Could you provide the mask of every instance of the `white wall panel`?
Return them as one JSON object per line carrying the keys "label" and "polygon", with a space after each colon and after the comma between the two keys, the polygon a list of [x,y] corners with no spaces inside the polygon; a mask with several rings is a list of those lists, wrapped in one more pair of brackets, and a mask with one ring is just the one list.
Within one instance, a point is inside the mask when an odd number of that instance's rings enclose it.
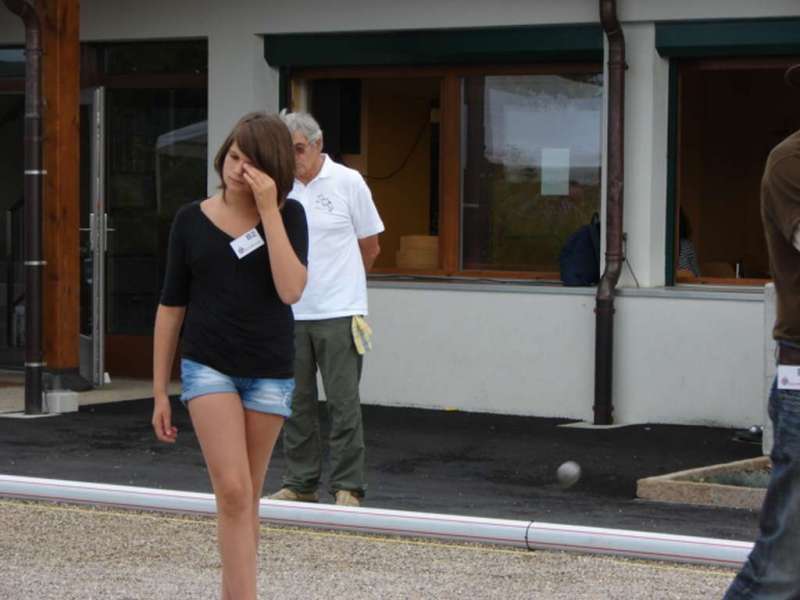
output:
{"label": "white wall panel", "polygon": [[[594,296],[535,292],[516,293],[370,287],[370,319],[375,331],[375,349],[366,358],[361,401],[371,404],[424,407],[593,420],[594,391]],[[739,427],[761,424],[763,407],[763,306],[759,293],[749,301],[726,300],[723,292],[718,300],[619,296],[617,300],[614,375],[614,416],[617,423],[647,422],[709,424]]]}
{"label": "white wall panel", "polygon": [[624,27],[626,43],[626,61],[629,67],[626,72],[625,133],[624,229],[627,234],[627,253],[629,264],[623,269],[622,286],[634,286],[635,281],[631,274],[631,268],[642,287],[664,286],[665,276],[665,240],[668,128],[668,98],[669,64],[655,51],[655,27],[651,24],[632,24]]}
{"label": "white wall panel", "polygon": [[[211,35],[219,27],[234,25],[244,34],[327,31],[348,31],[496,26],[530,24],[551,24],[596,22],[599,12],[597,0],[507,0],[491,3],[480,0],[442,0],[433,3],[426,0],[340,0],[333,5],[326,0],[274,0],[270,1],[242,0],[223,3],[210,0],[81,0],[82,40],[161,38]],[[795,0],[767,0],[763,2],[743,0],[618,0],[619,17],[626,22],[638,22],[691,19],[782,17],[800,16],[800,7]],[[0,12],[0,38],[4,43],[22,41],[22,29],[13,15],[3,8]]]}
{"label": "white wall panel", "polygon": [[216,189],[219,179],[213,167],[214,156],[233,126],[240,117],[250,111],[259,110],[276,111],[278,107],[278,80],[276,71],[267,68],[263,60],[263,39],[258,35],[242,33],[229,27],[220,27],[208,38],[209,50],[209,90],[208,189],[209,193]]}
{"label": "white wall panel", "polygon": [[617,301],[614,379],[615,419],[620,422],[671,422],[748,427],[763,421],[763,297],[757,294],[757,301],[726,301],[722,291],[720,300],[638,297],[621,297]]}
{"label": "white wall panel", "polygon": [[543,294],[382,288],[370,288],[370,318],[374,331],[374,349],[366,358],[362,395],[363,402],[387,405],[417,406],[583,419],[590,417],[593,391],[594,299],[592,295]]}

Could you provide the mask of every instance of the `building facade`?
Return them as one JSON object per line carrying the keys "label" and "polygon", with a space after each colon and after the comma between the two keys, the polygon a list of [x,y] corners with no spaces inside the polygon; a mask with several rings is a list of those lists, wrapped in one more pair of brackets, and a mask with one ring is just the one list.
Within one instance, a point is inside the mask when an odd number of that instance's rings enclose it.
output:
{"label": "building facade", "polygon": [[[58,365],[101,383],[102,375],[148,375],[150,332],[162,274],[166,234],[176,208],[217,188],[212,157],[233,123],[248,110],[288,107],[313,111],[321,120],[329,153],[363,172],[388,229],[369,289],[374,349],[367,359],[362,392],[364,403],[441,408],[591,420],[594,397],[595,287],[564,287],[559,280],[559,252],[571,234],[606,209],[607,44],[595,0],[422,3],[342,1],[338,3],[237,0],[233,2],[84,0],[75,18],[80,59],[79,151],[73,146],[58,151],[79,153],[79,210],[72,219],[83,239],[63,242],[62,250],[80,254],[74,275],[81,294],[45,320],[45,335],[60,323],[73,320],[80,339]],[[758,182],[769,148],[800,126],[798,94],[782,84],[782,71],[800,57],[800,6],[788,0],[755,3],[742,0],[620,0],[616,3],[626,42],[624,221],[626,259],[616,301],[613,377],[614,420],[619,423],[651,422],[748,426],[763,421],[765,333],[763,285],[770,277],[758,210]],[[24,342],[20,280],[21,121],[24,29],[17,16],[0,11],[0,170],[7,188],[1,203],[5,215],[4,346],[4,365],[14,366]],[[697,269],[681,269],[680,255],[690,242]]]}

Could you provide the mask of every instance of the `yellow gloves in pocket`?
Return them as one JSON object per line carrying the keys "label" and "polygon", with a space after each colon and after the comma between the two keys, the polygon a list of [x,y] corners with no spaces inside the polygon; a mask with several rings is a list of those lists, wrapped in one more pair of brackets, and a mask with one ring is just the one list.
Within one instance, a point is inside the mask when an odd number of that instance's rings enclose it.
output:
{"label": "yellow gloves in pocket", "polygon": [[362,355],[372,348],[371,338],[372,336],[372,330],[369,325],[363,317],[364,316],[356,315],[352,317],[351,328],[354,344],[358,354]]}

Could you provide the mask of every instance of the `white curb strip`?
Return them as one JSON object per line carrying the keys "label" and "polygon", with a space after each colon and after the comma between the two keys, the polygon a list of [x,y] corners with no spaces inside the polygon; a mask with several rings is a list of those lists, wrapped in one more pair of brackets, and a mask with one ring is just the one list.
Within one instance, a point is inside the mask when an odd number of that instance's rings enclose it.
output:
{"label": "white curb strip", "polygon": [[[369,508],[269,500],[261,499],[260,516],[265,521],[277,524],[418,537],[433,537],[465,542],[498,544],[530,549],[559,550],[618,555],[635,558],[706,564],[737,568],[746,560],[753,543],[709,538],[520,521]],[[14,476],[0,475],[0,496],[32,500],[61,501],[136,509],[199,514],[216,514],[213,494]]]}

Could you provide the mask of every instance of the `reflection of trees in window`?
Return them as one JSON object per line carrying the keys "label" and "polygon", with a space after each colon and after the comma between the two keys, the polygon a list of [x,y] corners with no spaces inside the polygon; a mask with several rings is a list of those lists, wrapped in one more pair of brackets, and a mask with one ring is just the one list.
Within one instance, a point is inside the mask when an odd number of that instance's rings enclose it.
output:
{"label": "reflection of trees in window", "polygon": [[0,49],[0,78],[25,78],[25,61],[24,50],[21,48],[12,48],[8,49]]}
{"label": "reflection of trees in window", "polygon": [[[185,64],[187,54],[181,54],[180,44],[159,45],[164,60],[162,64],[155,63],[158,53],[146,43],[141,56],[122,47],[105,48],[108,68],[130,69],[125,75],[137,74],[136,78],[116,87],[124,77],[120,75],[113,79],[106,94],[107,206],[114,232],[109,235],[107,278],[107,327],[110,334],[144,335],[152,331],[152,320],[163,276],[169,228],[175,213],[182,204],[205,197],[206,190],[207,151],[206,147],[207,89],[198,79],[169,81],[159,77],[140,76],[141,70],[158,75]],[[194,42],[195,51],[186,51],[193,56],[205,56],[205,45]],[[186,153],[187,133],[191,134],[192,152]],[[107,61],[116,60],[115,67]]]}
{"label": "reflection of trees in window", "polygon": [[[465,128],[465,157],[463,188],[463,265],[465,269],[556,272],[560,247],[572,232],[589,221],[600,205],[600,191],[602,76],[598,74],[564,76],[555,75],[469,77],[465,79],[464,94],[467,110]],[[542,155],[553,149],[568,159],[558,170],[543,173]],[[559,192],[551,193],[552,186],[543,186],[543,177],[564,179]]]}
{"label": "reflection of trees in window", "polygon": [[105,73],[109,75],[154,74],[201,74],[207,72],[207,44],[194,41],[173,42],[149,42],[115,43],[102,46],[102,59]]}

